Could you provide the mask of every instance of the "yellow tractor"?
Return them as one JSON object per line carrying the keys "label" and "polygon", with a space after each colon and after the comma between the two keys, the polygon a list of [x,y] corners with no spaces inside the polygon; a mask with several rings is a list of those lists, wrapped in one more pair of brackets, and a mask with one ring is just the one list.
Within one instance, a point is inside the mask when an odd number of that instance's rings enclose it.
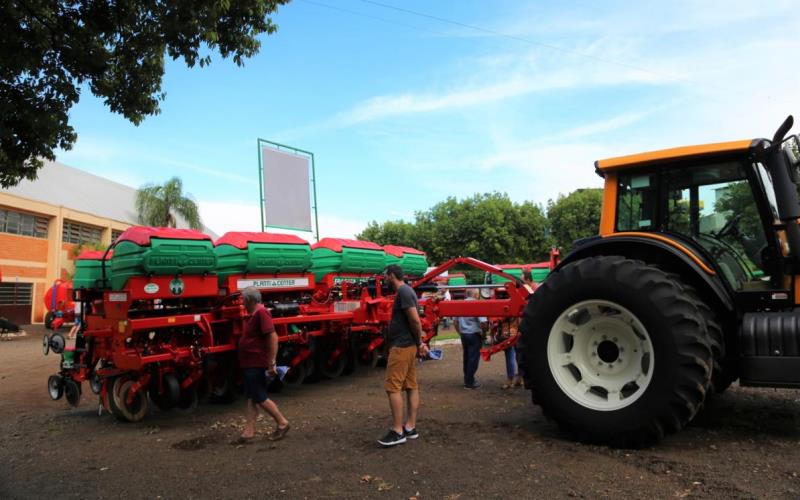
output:
{"label": "yellow tractor", "polygon": [[604,180],[604,196],[599,235],[576,242],[576,249],[562,261],[530,298],[523,317],[520,366],[534,402],[563,428],[582,440],[626,447],[647,446],[687,425],[713,394],[724,391],[737,378],[741,386],[800,387],[800,202],[798,195],[800,156],[797,136],[787,136],[793,123],[790,115],[771,140],[757,139],[676,148],[596,161],[595,170]]}

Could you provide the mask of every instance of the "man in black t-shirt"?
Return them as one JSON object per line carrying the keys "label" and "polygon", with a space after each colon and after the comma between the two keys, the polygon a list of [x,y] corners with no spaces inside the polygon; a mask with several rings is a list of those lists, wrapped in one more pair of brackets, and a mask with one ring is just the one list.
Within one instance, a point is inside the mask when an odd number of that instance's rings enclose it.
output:
{"label": "man in black t-shirt", "polygon": [[[416,429],[416,420],[419,403],[419,392],[416,377],[416,362],[418,356],[427,356],[428,348],[422,341],[422,328],[417,309],[418,303],[416,292],[408,285],[403,282],[403,269],[397,265],[387,266],[384,278],[396,292],[391,319],[386,337],[388,352],[386,376],[384,386],[388,396],[392,415],[392,427],[386,435],[377,441],[385,447],[405,443],[407,439],[416,439],[419,435]],[[403,423],[404,403],[407,407],[407,420]]]}

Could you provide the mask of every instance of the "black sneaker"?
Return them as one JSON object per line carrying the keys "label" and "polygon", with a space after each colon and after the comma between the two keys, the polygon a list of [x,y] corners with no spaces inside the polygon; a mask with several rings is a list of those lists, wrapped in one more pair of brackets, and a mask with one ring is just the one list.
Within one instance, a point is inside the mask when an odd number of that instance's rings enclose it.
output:
{"label": "black sneaker", "polygon": [[476,389],[480,387],[481,387],[481,385],[480,383],[476,381],[477,382],[473,382],[473,384],[469,385],[464,385],[465,388],[470,389]]}
{"label": "black sneaker", "polygon": [[387,434],[382,438],[378,440],[378,443],[386,447],[402,444],[406,442],[406,437],[390,429]]}
{"label": "black sneaker", "polygon": [[416,439],[419,437],[419,433],[417,432],[416,428],[414,428],[410,430],[404,428],[404,431],[403,436],[407,439]]}

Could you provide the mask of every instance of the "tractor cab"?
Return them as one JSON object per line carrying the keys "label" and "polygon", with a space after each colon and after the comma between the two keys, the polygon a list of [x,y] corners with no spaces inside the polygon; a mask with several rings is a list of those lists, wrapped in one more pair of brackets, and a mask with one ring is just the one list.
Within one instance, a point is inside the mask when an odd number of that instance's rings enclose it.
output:
{"label": "tractor cab", "polygon": [[[604,205],[601,237],[631,237],[659,239],[680,252],[707,275],[717,277],[718,284],[746,310],[793,304],[793,254],[800,251],[800,247],[791,245],[790,233],[797,231],[797,219],[783,220],[778,200],[782,193],[797,194],[798,136],[792,136],[774,148],[768,140],[739,141],[673,149],[599,161],[595,167],[606,180],[606,201]],[[790,183],[790,191],[775,182]],[[781,155],[770,155],[772,149],[778,149]]]}

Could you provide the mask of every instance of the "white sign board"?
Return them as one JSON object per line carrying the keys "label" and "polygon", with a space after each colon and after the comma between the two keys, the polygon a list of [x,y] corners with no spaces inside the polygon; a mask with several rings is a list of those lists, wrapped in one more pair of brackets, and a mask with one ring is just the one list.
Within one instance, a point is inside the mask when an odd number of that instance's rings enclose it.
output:
{"label": "white sign board", "polygon": [[268,279],[245,279],[237,280],[237,289],[243,289],[249,287],[253,287],[261,289],[288,288],[301,288],[308,287],[309,283],[309,278],[270,278]]}
{"label": "white sign board", "polygon": [[310,157],[302,155],[281,151],[268,147],[261,147],[262,161],[265,225],[275,227],[308,231],[312,231],[310,192]]}

